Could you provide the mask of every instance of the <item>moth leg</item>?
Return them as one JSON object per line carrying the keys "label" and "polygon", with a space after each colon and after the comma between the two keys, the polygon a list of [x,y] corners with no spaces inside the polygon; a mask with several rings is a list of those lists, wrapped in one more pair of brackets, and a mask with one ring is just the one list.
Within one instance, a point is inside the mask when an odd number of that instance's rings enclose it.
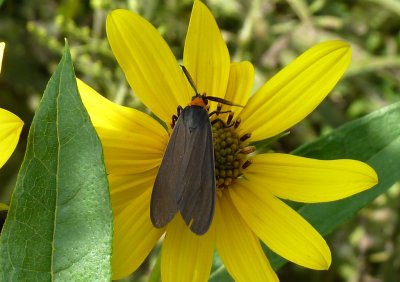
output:
{"label": "moth leg", "polygon": [[176,122],[178,118],[178,116],[174,115],[172,116],[172,120],[171,125],[170,123],[172,130],[175,126]]}
{"label": "moth leg", "polygon": [[215,114],[218,116],[220,114],[226,113],[230,113],[233,112],[229,110],[227,111],[220,111],[216,110],[214,111],[210,113],[209,112],[209,117],[210,117]]}
{"label": "moth leg", "polygon": [[177,116],[181,116],[180,115],[183,110],[182,106],[179,105],[177,108]]}
{"label": "moth leg", "polygon": [[216,115],[218,116],[221,112],[222,108],[222,104],[220,103],[217,104]]}
{"label": "moth leg", "polygon": [[178,118],[183,110],[183,108],[179,105],[177,108],[177,115],[173,115],[172,118],[171,128],[175,128],[174,127]]}

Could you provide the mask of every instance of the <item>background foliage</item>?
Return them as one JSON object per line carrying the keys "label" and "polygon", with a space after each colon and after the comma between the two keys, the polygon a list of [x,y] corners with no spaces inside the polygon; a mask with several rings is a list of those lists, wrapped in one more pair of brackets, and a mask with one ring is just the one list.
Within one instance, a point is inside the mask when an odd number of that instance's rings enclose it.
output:
{"label": "background foliage", "polygon": [[[262,1],[258,0],[211,0],[205,1],[215,16],[227,43],[234,61],[249,60],[256,66],[256,88],[299,54],[312,45],[323,40],[340,38],[352,44],[353,50],[353,61],[345,76],[329,96],[309,118],[298,125],[274,148],[279,151],[288,152],[348,121],[400,100],[400,3],[395,0],[338,1],[316,0]],[[182,58],[184,40],[192,6],[192,0],[145,0],[100,0],[82,1],[74,0],[54,1],[5,0],[0,9],[0,40],[7,43],[0,80],[0,106],[21,116],[25,123],[20,143],[16,152],[0,172],[0,202],[8,203],[25,148],[28,129],[33,115],[49,78],[54,71],[63,51],[64,37],[68,38],[77,76],[115,102],[147,111],[131,91],[112,54],[105,35],[105,18],[109,10],[117,8],[126,8],[136,11],[155,25],[171,47],[177,58]],[[332,268],[326,272],[312,271],[288,264],[277,273],[283,281],[397,281],[400,276],[400,224],[399,207],[400,186],[396,185],[361,211],[358,216],[348,222],[327,238],[333,254]],[[131,279],[135,281],[145,280],[155,258],[151,257]]]}

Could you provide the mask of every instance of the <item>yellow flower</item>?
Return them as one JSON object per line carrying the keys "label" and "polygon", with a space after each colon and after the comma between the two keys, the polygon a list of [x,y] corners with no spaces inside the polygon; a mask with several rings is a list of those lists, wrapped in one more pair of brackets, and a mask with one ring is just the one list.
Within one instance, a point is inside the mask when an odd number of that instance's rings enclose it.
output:
{"label": "yellow flower", "polygon": [[[124,10],[115,10],[107,17],[107,34],[112,49],[132,88],[146,106],[168,126],[167,130],[153,118],[137,110],[117,105],[103,98],[83,82],[78,80],[79,91],[103,144],[114,215],[113,278],[118,279],[128,275],[137,269],[163,234],[166,234],[162,247],[161,270],[162,281],[208,281],[215,247],[231,276],[238,281],[278,281],[260,245],[260,239],[272,250],[288,260],[312,269],[327,269],[331,262],[330,250],[324,240],[313,227],[280,199],[286,199],[308,203],[331,201],[344,198],[369,188],[377,183],[377,176],[374,170],[364,163],[351,160],[316,160],[278,153],[239,155],[239,176],[217,182],[225,188],[218,188],[215,213],[210,229],[200,237],[189,230],[179,213],[165,228],[158,229],[153,226],[150,219],[150,199],[154,181],[172,130],[169,125],[178,105],[185,107],[191,100],[193,91],[167,44],[151,24],[135,13]],[[240,119],[240,126],[229,128],[235,136],[251,135],[248,140],[239,140],[244,151],[252,151],[249,143],[278,135],[291,127],[308,115],[324,98],[337,82],[349,64],[351,56],[350,45],[339,41],[321,43],[310,49],[266,83],[250,97],[254,75],[253,66],[248,62],[230,63],[229,53],[214,19],[207,7],[199,1],[195,0],[185,43],[183,64],[192,76],[199,92],[226,99],[235,103],[245,105],[244,109],[232,107],[236,121]],[[217,106],[212,102],[210,111]]]}
{"label": "yellow flower", "polygon": [[[10,112],[4,109],[0,109],[0,169],[9,158],[15,149],[19,139],[20,134],[22,129],[23,123],[17,116]],[[0,71],[1,73],[1,68],[3,56],[5,45],[6,44],[0,41]]]}

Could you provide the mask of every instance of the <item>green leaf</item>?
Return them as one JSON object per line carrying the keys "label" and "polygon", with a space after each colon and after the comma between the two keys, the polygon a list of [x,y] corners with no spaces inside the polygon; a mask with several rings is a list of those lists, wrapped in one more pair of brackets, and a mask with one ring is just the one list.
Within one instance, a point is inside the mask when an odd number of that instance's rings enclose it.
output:
{"label": "green leaf", "polygon": [[[322,137],[315,141],[307,144],[294,151],[293,154],[318,159],[335,159],[346,158],[358,160],[366,162],[372,166],[377,172],[379,179],[379,184],[373,188],[348,198],[334,202],[314,204],[297,205],[298,212],[319,231],[320,234],[327,235],[351,217],[358,211],[392,186],[400,177],[400,102],[379,110],[364,117],[346,124],[327,135]],[[267,249],[267,255],[273,267],[276,270],[288,261]],[[212,277],[211,281],[232,281],[219,278],[227,274],[225,269]]]}
{"label": "green leaf", "polygon": [[222,261],[221,260],[220,264],[219,268],[218,268],[213,272],[212,273],[209,280],[211,282],[234,282],[233,278],[229,275],[225,267],[224,266]]}
{"label": "green leaf", "polygon": [[26,154],[18,176],[16,187],[12,197],[8,216],[1,235],[0,248],[0,281],[106,281],[111,279],[112,215],[101,144],[79,96],[68,46],[66,43],[64,54],[56,70],[48,84],[30,129]]}
{"label": "green leaf", "polygon": [[148,282],[156,282],[161,281],[161,251],[159,251],[159,253],[157,255],[157,259],[155,264],[153,267],[152,272],[151,272],[149,277]]}

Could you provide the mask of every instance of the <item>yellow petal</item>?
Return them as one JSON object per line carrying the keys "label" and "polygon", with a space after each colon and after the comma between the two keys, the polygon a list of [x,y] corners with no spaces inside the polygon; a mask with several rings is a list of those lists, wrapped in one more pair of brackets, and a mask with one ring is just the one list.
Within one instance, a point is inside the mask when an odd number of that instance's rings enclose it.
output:
{"label": "yellow petal", "polygon": [[9,206],[7,204],[1,203],[0,204],[0,211],[8,211],[9,210]]}
{"label": "yellow petal", "polygon": [[269,263],[261,247],[259,240],[249,228],[243,220],[233,204],[228,192],[222,190],[222,196],[217,198],[217,202],[215,218],[216,224],[216,246],[219,254],[226,268],[235,281],[279,281],[275,273]]}
{"label": "yellow petal", "polygon": [[142,173],[131,175],[117,175],[111,174],[108,176],[112,206],[114,213],[117,214],[121,211],[128,205],[131,203],[131,200],[139,197],[150,189],[151,191],[153,186],[155,177],[158,169],[154,169]]}
{"label": "yellow petal", "polygon": [[107,173],[120,175],[135,174],[156,168],[160,165],[163,156],[167,141],[167,137],[163,142],[158,142],[149,135],[146,134],[146,130],[144,129],[139,133],[128,132],[124,131],[100,128],[95,128],[98,134],[103,146],[105,165],[106,163]]}
{"label": "yellow petal", "polygon": [[151,191],[150,189],[138,197],[131,199],[131,203],[119,213],[114,213],[114,227],[113,250],[112,261],[113,279],[119,279],[127,276],[137,269],[148,255],[159,239],[165,230],[153,228],[150,218],[150,197]]}
{"label": "yellow petal", "polygon": [[215,241],[215,231],[214,224],[211,225],[209,231],[203,235],[199,236],[190,231],[190,229],[186,226],[180,213],[177,213],[173,220],[168,224],[162,250],[161,269],[161,277],[163,282],[185,282],[190,281],[194,282],[201,281],[208,281],[210,273],[213,257],[213,253]]}
{"label": "yellow petal", "polygon": [[331,256],[329,248],[324,240],[320,235],[309,223],[293,210],[266,190],[261,194],[252,193],[253,183],[245,180],[235,182],[235,186],[229,190],[232,200],[242,217],[257,236],[273,251],[288,260],[305,267],[320,270],[324,270],[329,268],[331,261]]}
{"label": "yellow petal", "polygon": [[285,154],[263,154],[252,157],[252,164],[244,172],[245,177],[254,185],[252,191],[256,194],[263,194],[266,189],[276,196],[285,199],[301,202],[312,203],[332,201],[344,198],[368,189],[377,184],[378,180],[377,174],[371,167],[364,163],[359,161],[343,159],[344,160],[319,160],[306,158]]}
{"label": "yellow petal", "polygon": [[91,120],[95,127],[107,128],[138,133],[146,130],[145,134],[150,136],[156,140],[164,142],[165,139],[168,138],[168,134],[161,124],[146,114],[137,110],[127,107],[121,106],[108,100],[102,96],[92,88],[79,79],[77,81],[78,89],[83,102],[90,116]]}
{"label": "yellow petal", "polygon": [[3,57],[4,52],[5,44],[4,42],[0,42],[0,72],[1,74],[1,70]]}
{"label": "yellow petal", "polygon": [[18,117],[12,113],[6,110],[0,108],[0,169],[9,158],[15,149],[17,145],[19,138],[23,125],[23,121]]}
{"label": "yellow petal", "polygon": [[[227,90],[225,95],[225,99],[235,104],[245,106],[250,96],[254,81],[254,68],[251,63],[247,61],[237,62],[231,64],[230,70]],[[241,107],[231,107],[226,105],[222,107],[222,111],[229,110],[234,110],[236,117],[242,109]]]}
{"label": "yellow petal", "polygon": [[[185,42],[184,55],[183,61],[185,66],[188,70],[194,81],[196,87],[199,92],[211,96],[223,98],[225,95],[229,76],[230,64],[230,59],[228,50],[213,16],[206,6],[200,1],[194,1],[192,13]],[[212,111],[216,105],[211,105]]]}
{"label": "yellow petal", "polygon": [[117,174],[135,174],[149,170],[159,166],[169,137],[165,129],[155,120],[149,116],[141,112],[134,109],[118,105],[106,99],[80,80],[77,80],[78,88],[84,104],[87,110],[99,136],[103,146],[107,171],[108,173]]}
{"label": "yellow petal", "polygon": [[276,135],[286,130],[296,124],[314,110],[318,105],[332,89],[348,67],[351,59],[351,50],[349,44],[339,41],[329,41],[312,47],[268,81],[250,98],[248,103],[242,111],[240,115],[242,122],[239,128],[241,134],[251,132],[252,136],[250,140],[255,141],[265,139]]}
{"label": "yellow petal", "polygon": [[171,122],[171,116],[176,113],[178,104],[184,106],[189,102],[192,95],[188,86],[188,83],[181,70],[173,54],[167,44],[155,28],[146,20],[133,12],[126,10],[115,10],[108,15],[106,23],[107,36],[114,54],[119,64],[123,70],[128,81],[135,93],[145,105],[161,119],[168,124]]}

